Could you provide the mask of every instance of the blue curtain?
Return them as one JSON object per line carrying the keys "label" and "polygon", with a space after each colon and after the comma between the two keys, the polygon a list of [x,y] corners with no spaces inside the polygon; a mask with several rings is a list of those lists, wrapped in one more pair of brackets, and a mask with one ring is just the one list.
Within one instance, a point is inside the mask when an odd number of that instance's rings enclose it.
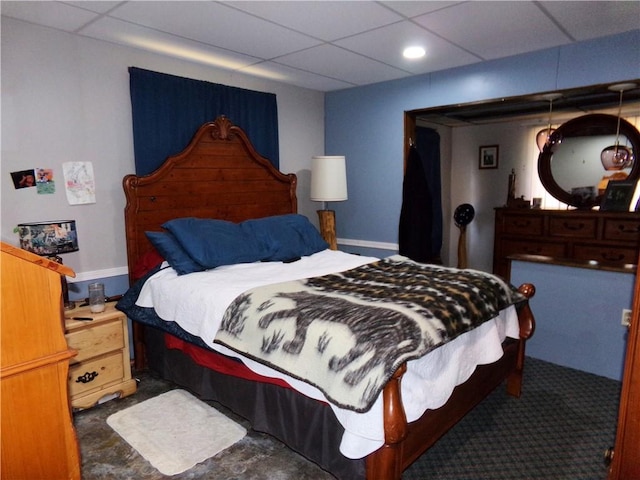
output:
{"label": "blue curtain", "polygon": [[198,128],[203,124],[224,115],[245,131],[258,153],[270,160],[275,167],[279,169],[278,125],[276,95],[196,80],[130,67],[130,92],[132,107],[135,165],[136,175],[146,175],[158,168],[167,157],[181,152],[187,145]]}

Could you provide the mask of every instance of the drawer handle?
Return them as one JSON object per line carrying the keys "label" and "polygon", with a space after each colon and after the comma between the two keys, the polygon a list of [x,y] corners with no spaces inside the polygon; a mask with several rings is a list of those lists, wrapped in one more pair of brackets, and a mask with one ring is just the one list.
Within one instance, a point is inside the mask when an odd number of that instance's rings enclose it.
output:
{"label": "drawer handle", "polygon": [[89,383],[95,379],[98,375],[98,373],[94,371],[92,373],[88,372],[84,373],[84,375],[78,377],[75,382],[78,383],[85,383],[83,384]]}
{"label": "drawer handle", "polygon": [[564,222],[563,225],[565,229],[575,231],[581,230],[585,227],[585,223],[573,224],[566,222]]}
{"label": "drawer handle", "polygon": [[526,228],[530,226],[531,222],[527,220],[528,221],[520,221],[514,220],[512,225],[518,228]]}
{"label": "drawer handle", "polygon": [[640,231],[640,227],[637,227],[629,229],[626,228],[625,225],[622,224],[618,226],[618,228],[619,232],[624,233],[639,233]]}
{"label": "drawer handle", "polygon": [[604,260],[610,262],[620,262],[625,258],[624,254],[610,255],[604,253],[601,255]]}

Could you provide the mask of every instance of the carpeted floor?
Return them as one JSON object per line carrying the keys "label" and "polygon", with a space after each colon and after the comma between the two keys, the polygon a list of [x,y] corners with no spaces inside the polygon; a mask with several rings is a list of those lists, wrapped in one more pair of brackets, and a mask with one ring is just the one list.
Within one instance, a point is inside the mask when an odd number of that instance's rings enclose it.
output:
{"label": "carpeted floor", "polygon": [[[432,479],[445,480],[605,480],[608,472],[604,462],[604,451],[614,443],[620,387],[620,382],[529,358],[525,370],[524,392],[519,400],[506,395],[504,388],[499,388],[404,473],[404,480]],[[117,479],[234,480],[321,480],[334,478],[269,436],[251,430],[247,423],[218,405],[214,406],[249,429],[246,437],[237,444],[182,474],[169,477],[163,476],[117,435],[106,423],[106,417],[117,411],[177,387],[146,375],[141,375],[138,392],[134,396],[112,401],[74,415],[82,456],[82,479],[87,480]]]}

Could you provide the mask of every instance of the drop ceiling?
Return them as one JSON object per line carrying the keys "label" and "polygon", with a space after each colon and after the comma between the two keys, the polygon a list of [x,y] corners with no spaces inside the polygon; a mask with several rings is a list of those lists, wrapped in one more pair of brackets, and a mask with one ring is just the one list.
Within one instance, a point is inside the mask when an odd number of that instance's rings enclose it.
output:
{"label": "drop ceiling", "polygon": [[[3,16],[91,38],[320,91],[330,91],[407,77],[597,38],[640,28],[640,1],[627,1],[266,1],[68,1],[1,1],[0,8]],[[415,44],[423,45],[427,52],[425,57],[413,62],[400,56],[403,48]]]}

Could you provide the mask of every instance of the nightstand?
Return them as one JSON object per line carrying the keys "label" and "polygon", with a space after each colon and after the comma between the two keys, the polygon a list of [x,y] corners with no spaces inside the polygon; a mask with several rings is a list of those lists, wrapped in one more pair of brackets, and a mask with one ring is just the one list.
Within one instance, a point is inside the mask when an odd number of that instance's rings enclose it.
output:
{"label": "nightstand", "polygon": [[[65,337],[70,348],[79,352],[71,359],[68,378],[69,391],[72,407],[76,409],[85,409],[108,400],[128,396],[136,391],[136,382],[131,375],[131,368],[127,316],[115,308],[115,302],[107,303],[104,312],[92,313],[89,307],[77,307],[71,310],[65,311]],[[75,320],[71,317],[94,318],[90,321]]]}

